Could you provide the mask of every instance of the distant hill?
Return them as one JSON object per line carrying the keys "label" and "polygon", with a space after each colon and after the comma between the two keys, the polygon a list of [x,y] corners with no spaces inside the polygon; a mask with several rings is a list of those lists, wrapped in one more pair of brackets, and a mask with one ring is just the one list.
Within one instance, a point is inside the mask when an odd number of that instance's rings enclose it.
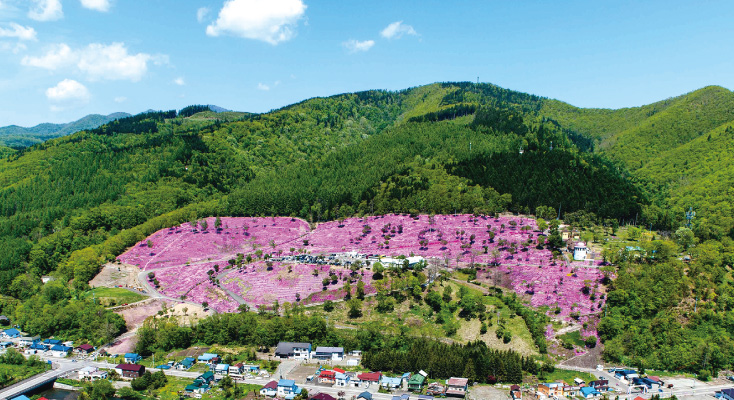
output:
{"label": "distant hill", "polygon": [[129,117],[131,114],[120,112],[107,115],[91,114],[75,121],[63,124],[43,123],[29,128],[12,125],[4,127],[0,127],[0,144],[10,147],[27,147],[54,138],[65,136],[83,130],[96,128],[111,121],[122,118]]}

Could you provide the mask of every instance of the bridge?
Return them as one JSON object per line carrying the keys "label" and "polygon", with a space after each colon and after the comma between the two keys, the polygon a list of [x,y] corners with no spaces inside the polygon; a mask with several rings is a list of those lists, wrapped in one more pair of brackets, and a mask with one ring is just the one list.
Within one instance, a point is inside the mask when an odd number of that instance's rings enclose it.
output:
{"label": "bridge", "polygon": [[48,384],[54,381],[58,378],[70,372],[82,368],[74,364],[62,363],[57,369],[53,369],[41,374],[36,375],[32,377],[0,390],[0,399],[10,399],[19,396]]}

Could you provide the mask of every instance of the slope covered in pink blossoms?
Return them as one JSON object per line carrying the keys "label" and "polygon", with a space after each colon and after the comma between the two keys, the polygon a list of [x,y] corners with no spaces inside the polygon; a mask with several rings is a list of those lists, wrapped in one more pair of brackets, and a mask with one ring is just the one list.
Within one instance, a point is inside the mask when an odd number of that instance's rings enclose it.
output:
{"label": "slope covered in pink blossoms", "polygon": [[[342,266],[305,264],[294,257],[283,261],[276,257],[303,255],[361,254],[363,260],[373,260],[378,256],[421,256],[452,268],[474,265],[479,268],[477,279],[483,282],[500,284],[512,289],[536,307],[549,306],[548,314],[568,318],[597,313],[604,301],[599,283],[603,276],[596,266],[553,260],[550,250],[536,248],[540,234],[535,220],[527,217],[497,217],[466,215],[424,215],[413,217],[406,215],[386,215],[357,218],[322,223],[312,230],[306,221],[288,217],[235,218],[231,217],[221,218],[222,228],[215,229],[215,218],[207,218],[207,229],[186,224],[158,231],[119,256],[120,261],[137,266],[145,271],[153,271],[160,285],[158,290],[167,296],[198,302],[205,301],[219,311],[232,311],[238,306],[237,295],[249,305],[295,302],[297,293],[302,302],[337,299],[344,295],[340,289],[349,270]],[[250,256],[253,261],[228,270],[228,262],[239,255],[240,259]],[[351,280],[362,279],[370,292],[371,272],[364,269]],[[322,279],[333,272],[339,278],[324,289]],[[219,265],[218,271],[209,278],[214,265]],[[277,258],[268,262],[261,258],[269,256]]]}

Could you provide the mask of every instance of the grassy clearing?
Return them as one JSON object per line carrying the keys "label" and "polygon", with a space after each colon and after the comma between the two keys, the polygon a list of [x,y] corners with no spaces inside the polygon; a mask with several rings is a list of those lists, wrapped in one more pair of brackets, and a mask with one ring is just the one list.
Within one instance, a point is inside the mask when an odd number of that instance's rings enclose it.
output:
{"label": "grassy clearing", "polygon": [[0,389],[9,386],[47,370],[47,364],[36,366],[20,365],[0,364]]}
{"label": "grassy clearing", "polygon": [[592,381],[596,379],[596,377],[590,373],[567,370],[556,368],[553,373],[545,373],[541,382],[556,382],[562,380],[567,383],[571,384],[575,378],[579,378],[584,380],[586,382]]}
{"label": "grassy clearing", "polygon": [[140,294],[132,292],[123,288],[119,288],[98,287],[84,293],[84,298],[90,298],[94,297],[99,303],[108,307],[134,303],[145,299],[146,297]]}
{"label": "grassy clearing", "polygon": [[581,331],[575,331],[569,332],[557,337],[565,344],[566,343],[579,347],[584,348],[585,346],[585,342],[581,336]]}

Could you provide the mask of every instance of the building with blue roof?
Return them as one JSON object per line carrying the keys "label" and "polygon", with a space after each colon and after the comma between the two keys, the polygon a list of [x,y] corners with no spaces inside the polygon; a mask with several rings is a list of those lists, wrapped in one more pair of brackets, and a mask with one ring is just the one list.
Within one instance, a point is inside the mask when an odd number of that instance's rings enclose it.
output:
{"label": "building with blue roof", "polygon": [[51,346],[55,345],[59,345],[62,344],[62,341],[57,339],[46,339],[42,341],[44,342],[43,343]]}
{"label": "building with blue roof", "polygon": [[591,398],[603,395],[595,389],[591,387],[583,387],[581,388],[580,389],[580,395],[585,398]]}
{"label": "building with blue roof", "polygon": [[213,362],[213,360],[218,358],[218,354],[209,353],[205,353],[201,355],[197,358],[198,363],[199,362],[203,362],[208,364]]}
{"label": "building with blue roof", "polygon": [[277,387],[277,395],[283,396],[287,399],[291,399],[299,394],[300,390],[296,384],[294,380],[284,379],[279,379]]}
{"label": "building with blue roof", "polygon": [[396,389],[401,387],[404,379],[403,377],[392,377],[382,376],[381,380],[380,381],[380,386],[386,389]]}
{"label": "building with blue roof", "polygon": [[21,332],[18,330],[14,328],[10,328],[3,331],[1,335],[3,339],[17,338],[21,336]]}
{"label": "building with blue roof", "polygon": [[10,400],[30,400],[27,396],[23,395],[20,396],[16,397],[15,397]]}
{"label": "building with blue roof", "polygon": [[124,356],[124,361],[125,363],[134,364],[141,360],[142,360],[142,356],[136,353],[126,353]]}
{"label": "building with blue roof", "polygon": [[65,357],[69,355],[73,349],[72,347],[66,346],[59,344],[53,346],[49,349],[54,357]]}

